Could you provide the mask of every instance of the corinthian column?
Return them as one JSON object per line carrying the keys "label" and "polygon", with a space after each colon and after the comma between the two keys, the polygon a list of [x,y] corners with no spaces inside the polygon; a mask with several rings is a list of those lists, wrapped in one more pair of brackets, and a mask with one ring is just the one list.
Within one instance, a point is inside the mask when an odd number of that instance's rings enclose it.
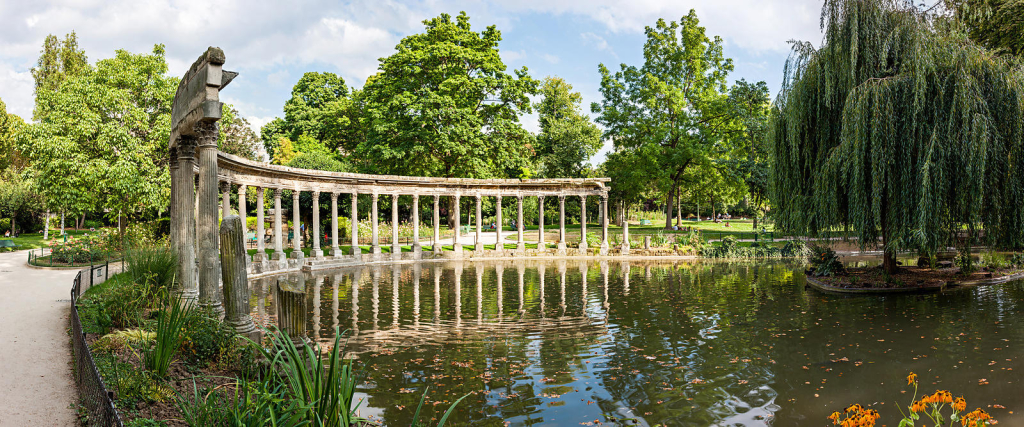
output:
{"label": "corinthian column", "polygon": [[256,187],[256,209],[257,213],[256,228],[256,235],[257,249],[255,261],[261,263],[268,259],[265,249],[265,214],[264,203],[265,191],[263,187]]}
{"label": "corinthian column", "polygon": [[440,195],[434,195],[433,206],[433,238],[432,251],[436,254],[440,254],[442,250],[442,246],[440,243],[440,230],[439,232],[440,214],[439,205]]}
{"label": "corinthian column", "polygon": [[318,259],[325,257],[321,248],[321,242],[319,207],[320,191],[316,189],[313,193],[312,212],[313,223],[312,226],[312,256]]}
{"label": "corinthian column", "polygon": [[221,212],[220,219],[225,218],[231,214],[230,205],[230,199],[231,183],[228,181],[220,182],[220,188],[222,196]]}
{"label": "corinthian column", "polygon": [[413,204],[412,205],[412,213],[413,241],[412,250],[416,259],[419,259],[422,251],[422,247],[420,241],[420,229],[419,231],[420,223],[419,200],[419,194],[413,194],[412,197]]}
{"label": "corinthian column", "polygon": [[484,249],[484,245],[482,239],[482,197],[480,194],[476,194],[475,198],[476,206],[476,219],[475,242],[475,250],[479,255]]}
{"label": "corinthian column", "polygon": [[586,252],[588,247],[587,243],[586,226],[586,196],[582,195],[580,196],[581,204],[581,220],[580,224],[581,230],[581,240],[579,245],[579,249],[582,255],[586,255]]}
{"label": "corinthian column", "polygon": [[518,194],[517,199],[517,206],[518,210],[517,221],[517,252],[521,254],[525,252],[524,228],[523,221],[523,196]]}
{"label": "corinthian column", "polygon": [[608,194],[604,193],[601,197],[601,202],[600,206],[601,214],[602,240],[599,252],[600,255],[607,255],[609,250],[608,233]]}
{"label": "corinthian column", "polygon": [[[170,210],[170,226],[169,243],[172,251],[177,254],[177,247],[180,237],[179,212],[179,208],[176,202],[179,184],[177,147],[169,149],[169,170],[171,181]],[[43,241],[48,240],[49,220],[49,210],[47,210],[44,225],[44,232]]]}
{"label": "corinthian column", "polygon": [[[338,238],[338,208],[337,204],[339,193],[331,191],[331,206],[332,220],[331,224],[332,232],[332,244],[330,253],[332,257],[337,257],[341,255]],[[334,290],[338,290],[336,286]]]}
{"label": "corinthian column", "polygon": [[274,211],[275,215],[274,226],[274,252],[271,259],[281,261],[286,259],[285,253],[283,251],[283,224],[282,205],[281,201],[283,190],[279,187],[273,189],[274,201]]}
{"label": "corinthian column", "polygon": [[559,207],[559,241],[557,247],[557,251],[559,255],[564,255],[566,251],[566,247],[565,218],[565,195],[558,195]]}
{"label": "corinthian column", "polygon": [[355,257],[361,257],[361,250],[358,239],[359,239],[358,234],[359,227],[358,226],[358,193],[354,191],[351,195],[351,210],[350,215],[351,239],[352,255]]}
{"label": "corinthian column", "polygon": [[198,153],[199,158],[198,213],[199,263],[199,304],[210,308],[218,315],[223,314],[223,308],[220,302],[219,293],[218,230],[218,205],[217,146],[218,128],[216,123],[199,123],[195,129],[199,136]]}
{"label": "corinthian column", "polygon": [[460,225],[461,220],[460,209],[460,195],[456,194],[454,197],[454,212],[455,224],[453,247],[456,256],[462,256],[462,246],[460,241],[461,235]]}
{"label": "corinthian column", "polygon": [[242,222],[243,228],[243,236],[247,231],[246,223],[247,218],[246,211],[246,206],[247,186],[243,184],[239,184],[238,191],[238,214]]}
{"label": "corinthian column", "polygon": [[293,227],[293,251],[291,254],[291,258],[301,260],[305,257],[304,256],[302,249],[301,219],[299,202],[301,193],[297,188],[292,191],[292,197],[293,201],[292,205]]}
{"label": "corinthian column", "polygon": [[504,251],[504,246],[502,228],[503,223],[502,218],[502,196],[498,195],[496,198],[496,243],[495,248],[496,252],[500,253]]}
{"label": "corinthian column", "polygon": [[392,236],[392,248],[391,252],[393,257],[396,256],[401,257],[401,245],[399,239],[399,213],[398,206],[399,194],[392,194],[392,216],[391,220]]}
{"label": "corinthian column", "polygon": [[372,254],[376,255],[381,254],[381,249],[379,245],[378,199],[379,197],[378,193],[374,191],[371,197],[372,202],[371,211],[372,249]]}
{"label": "corinthian column", "polygon": [[176,171],[177,177],[175,204],[172,214],[177,217],[176,230],[178,244],[176,250],[179,260],[177,272],[179,283],[177,291],[181,300],[188,303],[194,302],[198,298],[199,290],[196,268],[197,255],[196,250],[196,225],[195,208],[196,198],[194,182],[195,152],[197,142],[194,138],[184,136],[178,141],[177,154],[178,167]]}
{"label": "corinthian column", "polygon": [[544,227],[544,202],[545,196],[538,196],[539,213],[538,220],[538,249],[542,251],[546,250],[547,248],[545,240]]}

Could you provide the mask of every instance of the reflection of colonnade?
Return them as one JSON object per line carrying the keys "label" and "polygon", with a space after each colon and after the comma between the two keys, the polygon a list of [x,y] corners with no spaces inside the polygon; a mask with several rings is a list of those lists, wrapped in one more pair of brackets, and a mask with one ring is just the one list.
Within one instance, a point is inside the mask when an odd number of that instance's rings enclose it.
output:
{"label": "reflection of colonnade", "polygon": [[[378,258],[382,252],[379,231],[378,201],[382,195],[391,199],[391,224],[398,224],[401,197],[409,197],[413,232],[411,253],[402,254],[398,226],[391,227],[391,259],[424,257],[420,229],[420,196],[431,198],[433,209],[431,248],[432,256],[462,257],[460,199],[465,196],[475,198],[475,235],[472,255],[485,255],[485,245],[495,244],[495,253],[505,253],[504,233],[499,225],[492,242],[484,242],[482,203],[483,197],[493,197],[497,208],[497,223],[502,224],[502,198],[515,198],[517,210],[515,256],[528,252],[524,234],[523,199],[535,196],[539,203],[538,237],[534,251],[544,253],[551,249],[544,239],[543,201],[545,197],[559,197],[558,242],[552,253],[562,255],[573,249],[579,255],[607,255],[609,251],[606,178],[576,179],[475,179],[412,177],[315,171],[260,163],[219,152],[216,148],[217,128],[200,129],[199,137],[180,137],[170,150],[172,179],[171,242],[181,261],[179,272],[184,298],[198,298],[203,304],[218,305],[219,270],[217,233],[218,209],[226,216],[236,209],[244,225],[247,215],[246,198],[254,192],[256,203],[256,253],[253,264],[257,271],[283,270],[335,259],[361,259],[358,202],[360,195],[370,199],[371,257]],[[311,236],[317,236],[312,243],[311,260],[304,259],[301,233],[295,232],[291,242],[292,253],[286,258],[283,230],[282,201],[286,191],[290,192],[292,225],[301,224],[300,194],[309,193],[317,207],[325,194],[330,198],[331,222],[329,255],[325,256],[321,245],[320,208],[312,210]],[[574,248],[567,246],[565,224],[566,197],[578,197],[582,207],[580,242]],[[586,204],[588,196],[600,197],[601,244],[599,248],[588,248],[586,230]],[[440,203],[442,197],[451,198],[454,215],[454,236],[452,250],[444,254],[440,236]],[[338,232],[338,202],[345,195],[351,204],[348,256],[344,256]],[[263,236],[267,230],[264,199],[268,189],[272,195],[274,214],[272,229],[272,252],[268,257]],[[237,207],[231,207],[230,197],[237,190]]]}
{"label": "reflection of colonnade", "polygon": [[[610,306],[608,284],[610,275],[608,261],[600,262],[600,277],[594,284],[602,289],[594,294],[601,302],[590,301],[590,262],[578,263],[580,287],[570,295],[567,289],[568,264],[561,260],[553,262],[558,298],[554,314],[546,310],[547,302],[546,273],[552,267],[543,263],[515,262],[517,302],[505,301],[514,294],[505,294],[504,275],[508,263],[473,263],[470,276],[476,279],[469,289],[462,289],[466,263],[459,261],[427,266],[429,278],[423,278],[423,264],[380,266],[358,266],[322,273],[293,273],[259,279],[255,317],[265,324],[274,323],[300,343],[306,340],[329,340],[334,335],[319,324],[328,317],[320,309],[330,307],[331,330],[336,330],[339,324],[340,288],[349,289],[350,307],[345,310],[350,317],[346,333],[352,344],[423,342],[441,339],[448,333],[493,334],[521,328],[545,330],[549,328],[603,328]],[[268,302],[263,300],[272,295],[276,322],[261,313]],[[536,267],[537,276],[531,279],[531,298],[527,297],[527,268]],[[484,277],[494,273],[492,295],[485,295]],[[622,278],[628,281],[630,265],[622,262]],[[320,301],[321,290],[330,288],[330,301]],[[505,304],[517,310],[514,316],[505,315]],[[381,279],[391,277],[391,286],[382,286]],[[476,319],[467,323],[463,315]],[[475,307],[464,313],[467,305]]]}

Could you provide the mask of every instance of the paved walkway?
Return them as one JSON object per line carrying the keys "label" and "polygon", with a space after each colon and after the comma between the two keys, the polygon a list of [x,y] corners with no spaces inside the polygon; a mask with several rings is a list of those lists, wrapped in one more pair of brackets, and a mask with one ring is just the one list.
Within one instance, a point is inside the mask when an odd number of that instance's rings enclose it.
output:
{"label": "paved walkway", "polygon": [[71,286],[77,270],[58,271],[33,269],[26,265],[26,251],[0,253],[0,415],[0,426],[72,426],[78,424],[71,403],[77,402],[77,395],[72,376],[69,337],[67,333]]}

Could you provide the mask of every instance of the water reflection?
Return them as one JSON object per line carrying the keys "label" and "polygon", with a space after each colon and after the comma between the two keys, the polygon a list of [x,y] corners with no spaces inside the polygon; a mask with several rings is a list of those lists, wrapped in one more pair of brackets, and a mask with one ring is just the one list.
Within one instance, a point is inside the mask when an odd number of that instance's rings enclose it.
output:
{"label": "water reflection", "polygon": [[408,425],[424,388],[431,386],[423,416],[434,417],[460,396],[471,393],[450,421],[455,425],[579,425],[585,423],[636,425],[820,426],[830,411],[853,402],[874,403],[893,426],[894,402],[904,403],[900,381],[911,370],[922,374],[927,388],[947,388],[967,395],[969,404],[989,408],[1007,426],[1024,422],[1005,412],[1024,399],[1016,396],[1021,372],[1014,344],[1024,338],[1019,318],[1024,287],[1018,283],[932,295],[853,297],[825,295],[805,289],[800,266],[783,263],[582,263],[559,261],[547,263],[457,263],[355,268],[255,280],[255,319],[265,325],[276,325],[294,335],[329,344],[340,324],[348,328],[348,350],[360,358],[365,367],[363,415],[378,414],[387,425]]}

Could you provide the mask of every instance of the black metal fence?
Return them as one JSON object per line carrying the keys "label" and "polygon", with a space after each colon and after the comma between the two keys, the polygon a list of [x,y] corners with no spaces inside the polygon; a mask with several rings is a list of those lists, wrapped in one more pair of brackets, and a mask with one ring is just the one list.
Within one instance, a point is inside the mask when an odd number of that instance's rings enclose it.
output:
{"label": "black metal fence", "polygon": [[87,422],[88,426],[120,427],[124,425],[114,403],[114,393],[108,390],[97,369],[87,343],[80,319],[77,304],[84,284],[90,286],[100,278],[106,279],[108,275],[109,264],[86,268],[79,272],[75,279],[71,292],[71,311],[70,318],[72,333],[72,343],[75,365],[74,374],[80,398],[80,402],[87,416]]}

